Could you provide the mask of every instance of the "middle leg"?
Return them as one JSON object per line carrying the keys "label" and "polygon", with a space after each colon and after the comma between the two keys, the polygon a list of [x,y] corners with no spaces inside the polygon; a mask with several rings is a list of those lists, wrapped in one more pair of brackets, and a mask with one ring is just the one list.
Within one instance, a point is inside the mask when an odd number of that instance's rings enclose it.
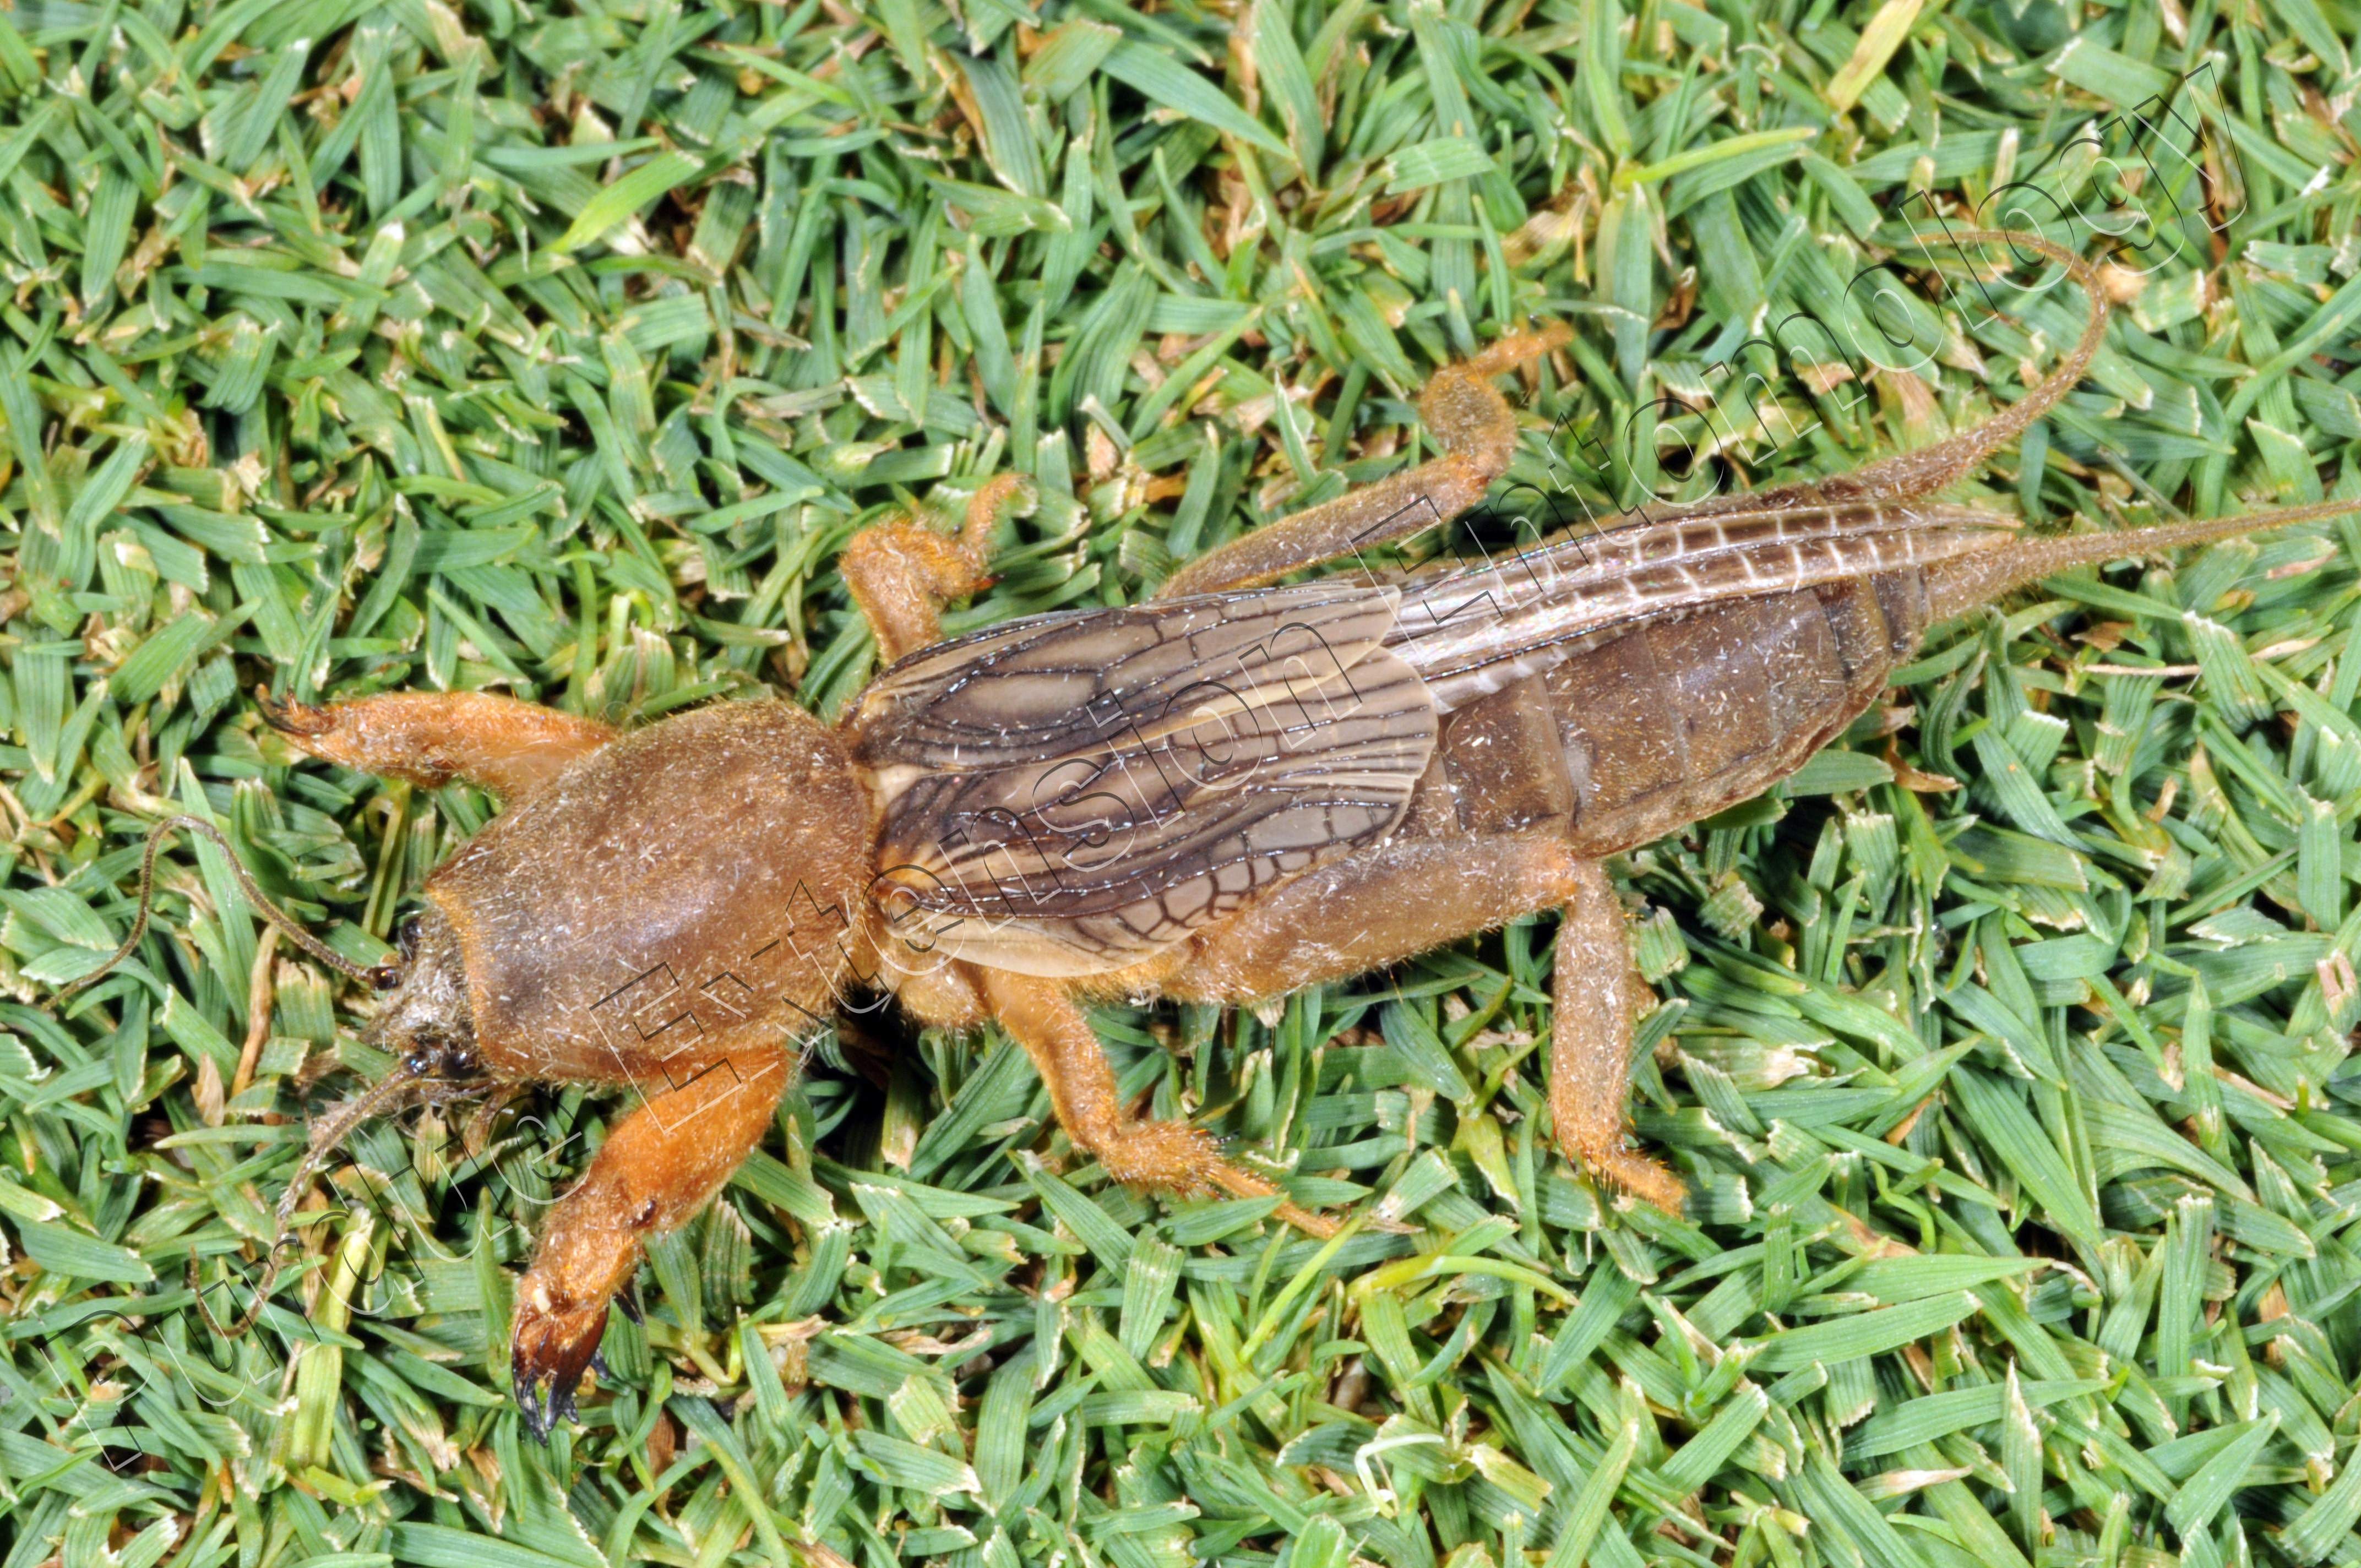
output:
{"label": "middle leg", "polygon": [[839,570],[873,631],[883,665],[939,641],[940,605],[972,594],[984,587],[991,536],[1000,511],[1023,483],[1016,475],[1000,475],[984,482],[973,495],[960,535],[951,539],[909,521],[883,522],[854,534],[839,559]]}
{"label": "middle leg", "polygon": [[[1213,1138],[1186,1123],[1152,1121],[1132,1115],[1123,1104],[1114,1075],[1093,1029],[1066,990],[1057,981],[995,970],[976,970],[991,1013],[1026,1049],[1050,1090],[1056,1117],[1072,1140],[1096,1157],[1108,1174],[1122,1182],[1166,1189],[1188,1196],[1220,1190],[1240,1197],[1267,1197],[1279,1191],[1273,1184],[1223,1159]],[[1278,1216],[1316,1236],[1334,1234],[1333,1224],[1290,1203],[1281,1202]]]}

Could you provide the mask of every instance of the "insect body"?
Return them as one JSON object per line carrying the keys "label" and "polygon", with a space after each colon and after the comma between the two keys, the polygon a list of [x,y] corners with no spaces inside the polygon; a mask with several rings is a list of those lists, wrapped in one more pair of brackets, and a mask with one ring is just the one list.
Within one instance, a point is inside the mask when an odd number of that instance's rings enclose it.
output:
{"label": "insect body", "polygon": [[[265,711],[306,751],[351,767],[431,784],[464,777],[502,794],[507,809],[434,875],[372,1030],[420,1087],[456,1080],[630,1083],[643,1097],[550,1215],[515,1302],[515,1394],[535,1431],[564,1412],[646,1240],[693,1215],[763,1135],[790,1070],[789,1047],[854,989],[884,990],[927,1024],[1004,1025],[1038,1065],[1065,1130],[1116,1179],[1187,1192],[1278,1193],[1191,1126],[1132,1116],[1078,1003],[1099,994],[1245,1002],[1364,972],[1537,910],[1560,909],[1549,1098],[1559,1141],[1590,1170],[1661,1204],[1680,1202],[1680,1181],[1625,1143],[1621,1102],[1638,985],[1602,860],[1755,794],[1795,769],[1867,707],[1931,625],[2053,571],[2333,513],[2335,506],[2041,542],[2013,539],[2005,521],[1926,499],[2022,431],[2077,379],[2103,331],[2104,305],[2087,264],[2043,240],[1975,233],[1969,240],[2011,239],[2063,265],[2092,294],[2091,326],[2061,367],[1984,427],[1836,479],[1716,500],[1485,565],[1257,586],[1449,519],[1478,502],[1510,461],[1516,426],[1488,378],[1562,342],[1553,331],[1519,334],[1434,379],[1421,402],[1442,458],[1259,531],[1186,567],[1148,605],[1032,618],[939,643],[938,603],[973,590],[1008,480],[983,487],[957,541],[901,522],[857,535],[840,565],[890,665],[833,729],[784,701],[723,703],[624,732],[492,696],[401,694]],[[1313,1231],[1325,1222],[1282,1202],[1283,1216]]]}

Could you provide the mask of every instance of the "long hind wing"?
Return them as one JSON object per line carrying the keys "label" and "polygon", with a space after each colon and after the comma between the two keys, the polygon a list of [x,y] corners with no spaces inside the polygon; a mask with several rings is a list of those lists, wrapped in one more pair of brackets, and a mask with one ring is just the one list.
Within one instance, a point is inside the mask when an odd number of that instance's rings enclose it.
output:
{"label": "long hind wing", "polygon": [[1400,817],[1434,750],[1438,715],[1419,678],[1378,644],[1395,621],[1396,590],[1333,584],[1031,619],[925,652],[893,667],[866,693],[851,728],[856,755],[882,807],[877,896],[892,931],[888,962],[930,962],[946,956],[1024,973],[1067,977],[1116,970],[1151,957],[1274,883],[1382,837]]}
{"label": "long hind wing", "polygon": [[1448,712],[1521,678],[1535,674],[1635,624],[1676,618],[1729,599],[1803,589],[1836,580],[1908,570],[1994,550],[2015,537],[2010,520],[1956,506],[1880,501],[1755,512],[1675,513],[1612,530],[1556,539],[1498,562],[1427,570],[1406,583],[1400,613],[1387,643],[1426,682],[1439,708]]}

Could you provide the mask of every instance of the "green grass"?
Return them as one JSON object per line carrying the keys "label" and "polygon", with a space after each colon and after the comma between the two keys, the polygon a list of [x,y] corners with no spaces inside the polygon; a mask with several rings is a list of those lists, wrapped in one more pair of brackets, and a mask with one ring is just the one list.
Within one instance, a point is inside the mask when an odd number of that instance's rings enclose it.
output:
{"label": "green grass", "polygon": [[[1697,492],[1685,454],[1717,443],[1744,480],[1839,470],[1979,418],[2071,340],[2073,295],[1938,289],[1910,229],[2009,185],[2061,241],[2161,236],[2092,377],[1971,491],[2033,518],[2122,522],[2361,492],[2361,230],[2353,0],[2017,4],[1268,0],[1225,9],[982,0],[806,4],[21,0],[0,15],[0,856],[1,1564],[857,1563],[1847,1568],[2219,1568],[2361,1558],[2361,1091],[2341,1075],[2361,1003],[2361,529],[2349,522],[2071,580],[1941,635],[1854,736],[1775,795],[1621,864],[1660,993],[1635,1088],[1638,1130],[1698,1188],[1688,1220],[1606,1207],[1541,1135],[1552,922],[1541,918],[1272,1014],[1109,1009],[1097,1017],[1129,1090],[1216,1129],[1356,1227],[1328,1248],[1263,1223],[1261,1204],[1170,1204],[1115,1189],[1056,1132],[1020,1051],[871,1020],[829,1039],[723,1205],[656,1249],[580,1430],[530,1446],[504,1387],[510,1297],[538,1215],[620,1107],[610,1097],[537,1093],[471,1156],[461,1107],[357,1137],[307,1244],[317,1267],[242,1342],[206,1334],[181,1277],[256,1253],[312,1110],[382,1071],[323,970],[271,954],[211,848],[174,845],[144,958],[57,1019],[44,1005],[126,929],[143,823],[176,809],[214,813],[267,885],[372,959],[405,896],[490,810],[470,791],[413,792],[299,762],[241,695],[484,686],[628,721],[770,685],[831,712],[870,675],[873,650],[829,566],[856,527],[906,509],[949,517],[985,476],[1027,470],[1040,505],[1000,541],[997,586],[949,625],[1132,598],[1213,543],[1412,459],[1414,390],[1433,367],[1536,315],[1573,322],[1572,377],[1542,384],[1515,477],[1607,504]],[[1881,328],[1929,348],[1865,384],[1806,364]],[[1756,394],[1727,368],[1747,336],[1781,328],[1782,355]]]}

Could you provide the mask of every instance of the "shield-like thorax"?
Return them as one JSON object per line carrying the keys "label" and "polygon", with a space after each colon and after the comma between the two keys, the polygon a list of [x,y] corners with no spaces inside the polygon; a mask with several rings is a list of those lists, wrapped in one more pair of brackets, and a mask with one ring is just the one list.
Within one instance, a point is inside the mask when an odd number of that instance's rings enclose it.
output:
{"label": "shield-like thorax", "polygon": [[845,974],[868,829],[866,806],[840,742],[815,718],[781,701],[719,703],[629,733],[496,819],[431,878],[426,891],[459,929],[478,1046],[492,1065],[531,1079],[641,1081],[694,1074],[727,1050],[774,1037],[783,1046],[827,1018]]}

